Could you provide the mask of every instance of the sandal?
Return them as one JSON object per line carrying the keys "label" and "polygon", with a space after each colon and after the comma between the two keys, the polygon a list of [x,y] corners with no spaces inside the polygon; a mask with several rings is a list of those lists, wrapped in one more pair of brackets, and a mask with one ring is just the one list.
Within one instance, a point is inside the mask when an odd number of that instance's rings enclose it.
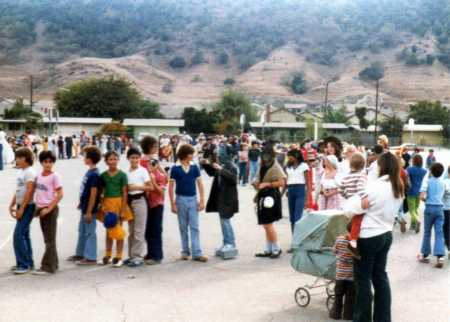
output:
{"label": "sandal", "polygon": [[425,256],[421,254],[417,256],[417,260],[421,263],[430,263],[430,260],[428,256]]}

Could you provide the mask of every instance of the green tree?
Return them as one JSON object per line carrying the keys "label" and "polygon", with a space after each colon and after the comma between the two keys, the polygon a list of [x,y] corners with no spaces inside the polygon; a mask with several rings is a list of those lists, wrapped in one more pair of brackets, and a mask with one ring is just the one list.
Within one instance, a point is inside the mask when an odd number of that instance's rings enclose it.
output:
{"label": "green tree", "polygon": [[359,73],[359,77],[363,80],[368,81],[375,81],[380,79],[384,77],[384,69],[381,64],[382,63],[377,62],[376,63],[372,63],[371,66],[364,69]]}
{"label": "green tree", "polygon": [[127,117],[139,117],[141,111],[139,110],[142,105],[142,99],[137,90],[132,87],[131,83],[123,79],[116,79],[113,77],[98,79],[89,79],[76,82],[64,88],[57,91],[54,98],[57,108],[61,116],[78,117],[110,117],[114,120],[120,121]]}
{"label": "green tree", "polygon": [[208,111],[204,108],[200,110],[192,107],[189,107],[183,110],[182,119],[186,120],[185,121],[185,125],[184,130],[188,133],[193,134],[197,134],[202,132],[208,134],[216,133],[214,126],[216,122],[216,115]]}
{"label": "green tree", "polygon": [[221,100],[213,107],[213,113],[217,114],[219,121],[216,125],[216,129],[219,133],[232,134],[238,133],[241,127],[240,122],[240,118],[241,114],[245,114],[247,122],[254,121],[257,119],[256,111],[252,105],[250,99],[244,94],[238,91],[228,90],[222,94]]}
{"label": "green tree", "polygon": [[363,129],[367,129],[369,125],[369,121],[366,118],[367,112],[367,108],[365,107],[360,107],[355,109],[355,114],[358,119],[360,128]]}
{"label": "green tree", "polygon": [[30,107],[24,105],[23,100],[22,98],[18,98],[14,104],[11,109],[6,109],[4,113],[4,118],[7,119],[22,119],[32,113],[32,111]]}
{"label": "green tree", "polygon": [[328,123],[341,123],[346,124],[348,123],[348,119],[345,106],[342,106],[342,107],[338,109],[328,108],[325,113],[323,118],[323,122]]}
{"label": "green tree", "polygon": [[160,112],[160,107],[158,103],[152,101],[146,100],[142,100],[138,109],[138,113],[137,113],[136,117],[141,118],[147,118],[149,119],[154,118],[163,119],[164,115]]}
{"label": "green tree", "polygon": [[404,123],[399,117],[395,116],[391,117],[389,117],[380,122],[379,125],[382,133],[388,136],[389,137],[397,138],[401,138],[403,133],[403,129]]}
{"label": "green tree", "polygon": [[304,77],[304,73],[302,72],[297,72],[292,75],[292,79],[290,83],[290,87],[295,94],[302,94],[306,92],[307,90],[306,81]]}
{"label": "green tree", "polygon": [[414,105],[410,105],[410,111],[408,117],[414,119],[416,124],[438,124],[443,126],[445,136],[450,137],[449,125],[450,123],[450,117],[448,108],[444,106],[438,101],[434,102],[426,101],[420,101]]}

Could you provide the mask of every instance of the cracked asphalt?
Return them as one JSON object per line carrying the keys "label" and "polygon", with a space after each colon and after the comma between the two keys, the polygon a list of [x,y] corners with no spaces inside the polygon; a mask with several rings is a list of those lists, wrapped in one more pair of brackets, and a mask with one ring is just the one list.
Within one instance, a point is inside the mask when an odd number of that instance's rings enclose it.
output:
{"label": "cracked asphalt", "polygon": [[[60,271],[53,276],[14,276],[7,270],[15,263],[11,240],[14,222],[7,213],[7,207],[15,186],[15,171],[10,167],[0,174],[0,322],[72,322],[76,321],[95,322],[211,322],[234,321],[322,322],[329,321],[325,304],[326,296],[322,288],[313,296],[307,309],[298,307],[293,299],[296,288],[313,281],[313,277],[298,273],[290,267],[289,255],[284,254],[280,260],[254,259],[253,254],[264,246],[264,233],[257,225],[252,203],[253,191],[249,188],[240,188],[241,213],[236,215],[234,222],[240,254],[238,259],[226,261],[211,257],[222,239],[217,214],[202,214],[200,223],[202,247],[211,260],[206,264],[177,261],[180,246],[176,217],[166,209],[164,227],[164,240],[165,260],[161,266],[134,268],[91,267],[79,267],[63,260],[73,254],[77,237],[77,225],[79,217],[76,207],[80,182],[85,169],[81,160],[66,160],[57,162],[56,170],[61,174],[66,195],[61,204],[58,232],[58,248],[60,260]],[[396,230],[394,243],[390,254],[388,267],[393,295],[393,322],[447,322],[450,316],[450,285],[448,262],[443,270],[436,270],[432,265],[418,264],[415,259],[419,249],[421,236],[410,233],[402,235]],[[32,237],[35,263],[40,263],[43,248],[43,240],[38,222],[34,221],[32,225]],[[282,249],[288,249],[290,241],[290,230],[288,220],[284,219],[277,224]],[[105,230],[99,225],[98,232],[99,257],[103,255]],[[208,192],[210,182],[206,180]]]}

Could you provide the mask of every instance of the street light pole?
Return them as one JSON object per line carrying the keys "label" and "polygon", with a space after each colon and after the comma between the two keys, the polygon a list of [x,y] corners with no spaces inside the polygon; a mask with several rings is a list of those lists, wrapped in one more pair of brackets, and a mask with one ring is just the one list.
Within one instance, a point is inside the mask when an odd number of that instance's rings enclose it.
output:
{"label": "street light pole", "polygon": [[329,85],[331,82],[331,80],[326,83],[325,95],[325,99],[323,113],[325,114],[327,111],[328,99],[328,95]]}
{"label": "street light pole", "polygon": [[375,116],[375,134],[374,141],[375,139],[375,144],[377,143],[378,133],[378,114],[379,96],[379,79],[377,79],[376,84],[376,99]]}

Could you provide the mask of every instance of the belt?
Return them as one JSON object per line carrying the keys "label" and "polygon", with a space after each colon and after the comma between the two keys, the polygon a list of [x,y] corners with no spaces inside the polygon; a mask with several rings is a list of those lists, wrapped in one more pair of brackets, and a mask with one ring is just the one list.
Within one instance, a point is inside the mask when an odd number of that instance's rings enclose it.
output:
{"label": "belt", "polygon": [[140,199],[144,197],[145,195],[145,193],[140,193],[136,194],[128,194],[128,200],[131,201]]}
{"label": "belt", "polygon": [[291,187],[301,187],[306,185],[304,184],[289,184],[286,186]]}

